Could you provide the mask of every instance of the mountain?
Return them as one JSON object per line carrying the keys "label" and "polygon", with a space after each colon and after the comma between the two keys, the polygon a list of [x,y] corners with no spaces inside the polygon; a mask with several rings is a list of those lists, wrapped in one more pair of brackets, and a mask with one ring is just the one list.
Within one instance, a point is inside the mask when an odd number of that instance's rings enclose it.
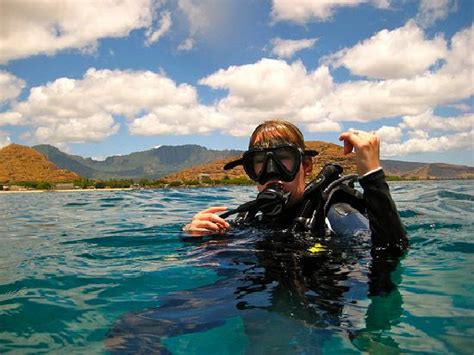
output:
{"label": "mountain", "polygon": [[[381,164],[387,176],[395,176],[404,179],[474,179],[474,168],[467,166],[439,163],[432,163],[410,162],[391,160],[381,160]],[[335,144],[318,141],[306,141],[308,148],[317,150],[320,154],[313,159],[313,172],[311,178],[313,178],[321,169],[327,163],[336,163],[342,166],[344,170],[344,174],[349,174],[356,173],[354,154],[344,155],[342,147]],[[223,166],[228,162],[238,158],[240,154],[233,157],[204,164],[194,166],[172,174],[167,175],[163,179],[170,182],[180,180],[194,180],[198,178],[200,174],[207,174],[212,179],[221,179],[227,176],[230,178],[235,178],[246,176],[245,172],[241,166],[235,168],[229,171],[224,171]]]}
{"label": "mountain", "polygon": [[129,178],[138,179],[143,178],[156,179],[173,172],[181,170],[193,165],[205,163],[224,158],[241,154],[241,151],[233,150],[226,150],[222,151],[214,150],[210,150],[204,147],[197,145],[163,146],[145,151],[132,153],[127,155],[109,157],[103,161],[99,161],[74,155],[69,155],[50,145],[37,145],[32,148],[44,154],[53,162],[61,168],[68,169],[88,178],[102,179],[117,178]]}
{"label": "mountain", "polygon": [[355,158],[354,154],[344,155],[343,151],[343,147],[335,144],[319,141],[307,141],[306,146],[310,149],[314,149],[319,153],[313,160],[313,170],[311,178],[315,177],[325,164],[334,163],[341,165],[343,168],[344,174],[355,174],[357,171],[355,162]]}
{"label": "mountain", "polygon": [[[99,161],[74,155],[69,155],[50,145],[39,145],[32,148],[42,153],[51,161],[61,168],[70,170],[84,177],[97,179],[124,178],[142,179],[140,178],[156,179],[164,177],[167,181],[178,180],[195,180],[201,174],[207,174],[212,178],[219,179],[226,176],[233,177],[245,176],[243,169],[239,167],[227,172],[222,170],[223,164],[240,156],[244,152],[236,150],[210,150],[204,147],[197,145],[163,146],[145,151],[132,153],[127,155],[109,157],[103,161]],[[410,179],[459,179],[474,178],[474,167],[439,163],[408,162],[393,160],[380,160],[387,175]],[[333,162],[343,166],[345,174],[356,173],[354,154],[344,155],[341,145],[318,141],[307,141],[308,147],[316,150],[320,153],[314,160],[313,174],[317,174],[326,163]]]}
{"label": "mountain", "polygon": [[[342,166],[345,174],[356,173],[354,154],[344,155],[342,147],[331,143],[316,141],[307,141],[306,144],[309,149],[315,149],[319,154],[313,160],[313,172],[311,178],[314,178],[316,174],[320,171],[322,167],[328,163],[336,163]],[[205,164],[197,165],[175,173],[165,176],[163,179],[167,181],[190,180],[194,180],[198,178],[200,174],[207,174],[212,179],[221,179],[225,177],[234,178],[246,176],[244,169],[240,166],[228,171],[223,171],[223,166],[228,162],[237,159],[241,154],[235,156]]]}
{"label": "mountain", "polygon": [[23,181],[35,181],[58,182],[72,181],[81,177],[69,171],[61,169],[51,162],[42,154],[32,148],[15,144],[10,144],[0,150],[0,182],[11,183]]}
{"label": "mountain", "polygon": [[97,172],[83,163],[85,159],[80,156],[67,154],[61,151],[57,148],[53,146],[49,145],[38,145],[32,147],[32,148],[46,156],[49,160],[61,168],[69,170],[74,172],[84,177],[90,177],[94,176]]}
{"label": "mountain", "polygon": [[408,162],[392,160],[381,160],[381,164],[384,168],[387,175],[394,176],[398,176],[405,179],[474,179],[474,167],[442,163],[428,163]]}

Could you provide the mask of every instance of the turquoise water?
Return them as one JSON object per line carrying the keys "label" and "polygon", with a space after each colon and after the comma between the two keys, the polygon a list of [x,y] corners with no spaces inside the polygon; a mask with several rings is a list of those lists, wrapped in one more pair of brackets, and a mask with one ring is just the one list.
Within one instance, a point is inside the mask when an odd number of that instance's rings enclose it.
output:
{"label": "turquoise water", "polygon": [[[391,277],[398,286],[387,295],[367,296],[367,268],[371,258],[361,257],[356,268],[346,265],[334,265],[336,276],[349,270],[342,280],[345,292],[335,300],[326,300],[338,305],[330,318],[323,311],[326,304],[316,294],[304,296],[315,301],[311,308],[290,304],[288,297],[274,292],[279,289],[276,279],[259,288],[261,283],[247,284],[235,275],[238,270],[258,279],[271,269],[254,257],[256,234],[196,242],[182,241],[180,227],[197,211],[207,206],[224,204],[232,207],[249,200],[254,194],[254,187],[166,190],[106,191],[23,194],[0,194],[0,352],[27,353],[56,352],[107,353],[105,338],[130,315],[148,313],[155,317],[174,317],[177,325],[193,319],[205,320],[208,325],[194,331],[160,335],[162,344],[171,352],[184,354],[303,353],[446,353],[471,354],[474,347],[473,219],[474,181],[399,182],[391,184],[391,191],[408,232],[411,247]],[[194,307],[182,312],[172,302],[178,299],[192,301]],[[310,309],[318,316],[313,323],[305,314],[297,314],[298,309]],[[239,303],[236,294],[246,302]],[[224,302],[217,307],[216,300]]]}

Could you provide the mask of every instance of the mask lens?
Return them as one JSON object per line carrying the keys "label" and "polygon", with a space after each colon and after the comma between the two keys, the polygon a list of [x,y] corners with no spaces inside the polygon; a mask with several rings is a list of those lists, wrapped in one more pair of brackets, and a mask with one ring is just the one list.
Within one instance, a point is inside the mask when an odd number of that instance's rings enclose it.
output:
{"label": "mask lens", "polygon": [[275,158],[280,162],[281,166],[285,169],[290,173],[294,172],[297,168],[298,160],[298,156],[299,152],[295,149],[291,147],[283,147],[278,149],[277,149],[274,154]]}
{"label": "mask lens", "polygon": [[255,152],[252,156],[252,160],[251,162],[252,168],[255,173],[255,175],[259,175],[264,167],[264,165],[266,158],[266,153],[264,152]]}
{"label": "mask lens", "polygon": [[243,159],[243,163],[244,169],[248,175],[252,180],[257,181],[259,175],[263,170],[265,163],[266,156],[264,151],[249,151],[244,154]]}

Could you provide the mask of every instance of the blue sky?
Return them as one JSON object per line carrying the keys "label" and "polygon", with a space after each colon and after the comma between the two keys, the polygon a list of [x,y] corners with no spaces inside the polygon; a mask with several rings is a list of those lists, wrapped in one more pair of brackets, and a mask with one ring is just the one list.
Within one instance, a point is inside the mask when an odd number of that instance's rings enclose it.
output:
{"label": "blue sky", "polygon": [[344,1],[250,0],[212,0],[36,1],[0,0],[0,147],[12,142],[27,145],[48,143],[70,153],[99,158],[148,149],[159,145],[198,144],[214,149],[245,149],[249,134],[258,123],[270,118],[285,118],[302,128],[307,140],[322,140],[336,143],[340,133],[350,128],[376,131],[382,138],[382,154],[384,158],[474,165],[473,132],[473,5],[471,0],[348,0]]}

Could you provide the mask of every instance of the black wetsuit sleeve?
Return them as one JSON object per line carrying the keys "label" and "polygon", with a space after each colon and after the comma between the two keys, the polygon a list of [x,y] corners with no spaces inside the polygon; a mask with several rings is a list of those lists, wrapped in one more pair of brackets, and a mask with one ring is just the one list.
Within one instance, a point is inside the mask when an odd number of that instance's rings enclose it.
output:
{"label": "black wetsuit sleeve", "polygon": [[393,256],[402,256],[408,245],[408,240],[402,223],[394,202],[390,194],[389,187],[386,181],[383,170],[380,170],[363,177],[359,180],[360,184],[364,191],[364,198],[366,205],[372,236],[373,252],[377,253],[387,254]]}

